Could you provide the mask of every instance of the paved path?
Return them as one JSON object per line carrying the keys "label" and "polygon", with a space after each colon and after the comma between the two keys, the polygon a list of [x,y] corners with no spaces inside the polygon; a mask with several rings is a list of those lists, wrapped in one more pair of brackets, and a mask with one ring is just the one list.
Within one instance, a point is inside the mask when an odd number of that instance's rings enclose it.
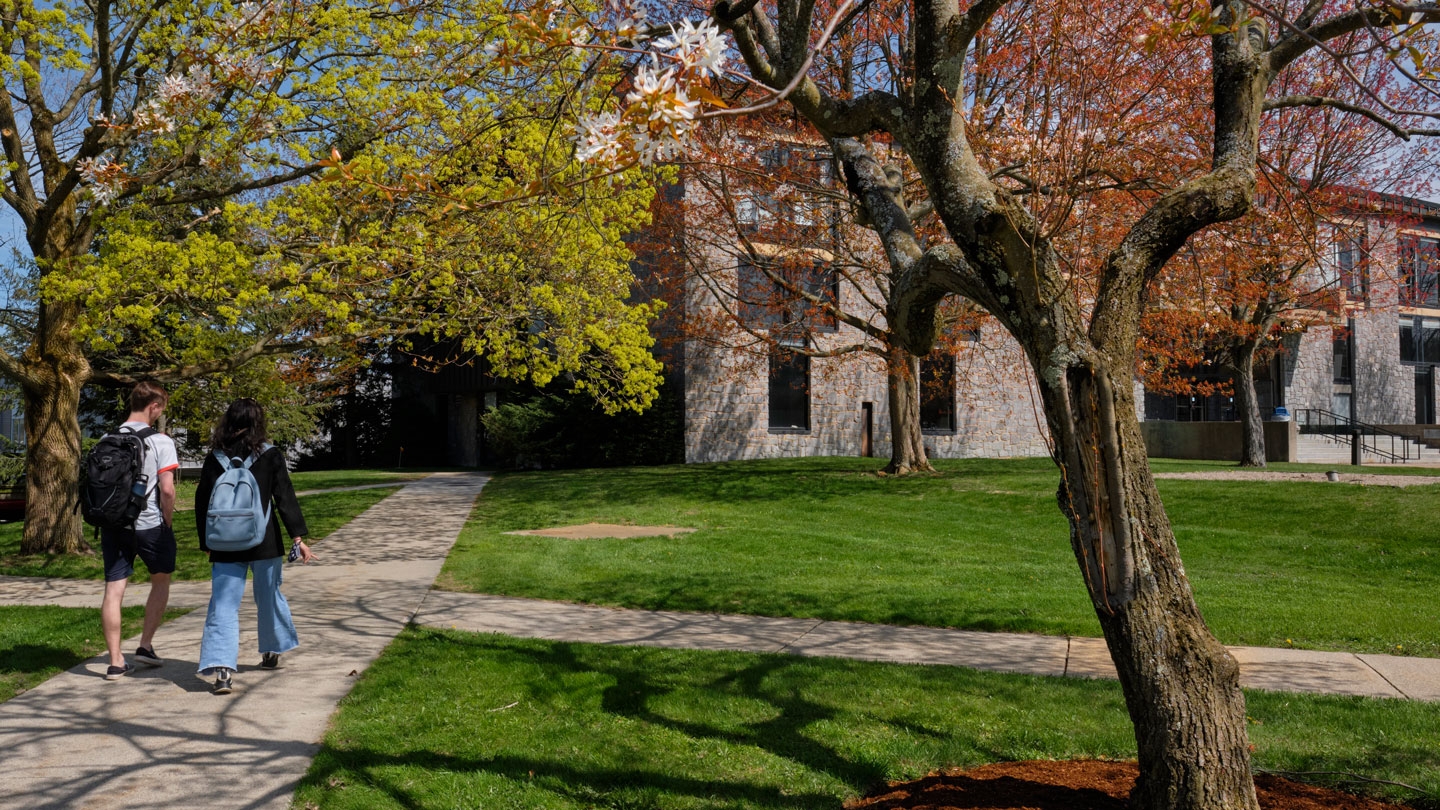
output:
{"label": "paved path", "polygon": [[[411,619],[423,625],[564,641],[781,653],[962,666],[991,671],[1077,677],[1115,677],[1102,640],[990,633],[810,620],[628,610],[428,590],[486,478],[450,472],[411,483],[327,538],[318,548],[323,564],[287,567],[285,591],[293,607],[303,645],[278,672],[255,668],[253,607],[247,598],[237,692],[227,698],[209,695],[208,684],[194,677],[203,610],[172,621],[157,636],[157,648],[169,663],[115,682],[102,681],[103,658],[94,659],[0,705],[0,809],[52,810],[133,806],[186,808],[196,806],[194,790],[203,784],[205,808],[285,808],[316,751],[336,704],[361,672]],[[1440,701],[1440,659],[1235,647],[1245,685],[1257,688]],[[99,582],[0,577],[0,604],[49,604],[95,607]],[[202,607],[208,599],[208,583],[176,583],[170,604]],[[146,587],[131,585],[125,603],[143,604]]]}
{"label": "paved path", "polygon": [[[242,617],[241,662],[234,695],[215,697],[195,674],[204,611],[196,611],[163,626],[155,645],[167,663],[111,683],[100,679],[104,658],[95,658],[0,705],[0,809],[69,810],[128,807],[288,808],[296,784],[308,768],[335,707],[362,671],[406,624],[428,591],[486,478],[468,474],[438,474],[412,484],[368,510],[317,546],[320,564],[286,567],[284,590],[292,606],[303,647],[285,657],[285,668],[259,671],[252,603],[247,599]],[[38,581],[27,585],[13,579],[0,581],[0,603],[98,604],[99,582]],[[208,583],[186,583],[176,589],[175,605],[202,605],[208,600]],[[130,586],[126,604],[143,603],[144,587]]]}
{"label": "paved path", "polygon": [[[1103,639],[981,632],[798,619],[628,610],[432,590],[414,618],[421,625],[562,641],[780,653],[894,662],[953,665],[997,672],[1114,679],[1115,671]],[[1242,685],[1260,689],[1440,701],[1440,659],[1247,647],[1229,647],[1241,666]]]}

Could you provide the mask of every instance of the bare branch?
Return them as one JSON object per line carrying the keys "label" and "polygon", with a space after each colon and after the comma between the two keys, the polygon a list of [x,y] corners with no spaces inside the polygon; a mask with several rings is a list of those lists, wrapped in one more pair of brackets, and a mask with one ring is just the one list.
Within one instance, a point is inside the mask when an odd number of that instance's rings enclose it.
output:
{"label": "bare branch", "polygon": [[1325,107],[1337,109],[1363,116],[1388,130],[1398,137],[1407,141],[1414,136],[1440,136],[1440,128],[1429,128],[1421,129],[1404,127],[1376,112],[1363,106],[1328,97],[1308,95],[1293,95],[1282,98],[1267,100],[1264,105],[1264,111],[1298,107]]}

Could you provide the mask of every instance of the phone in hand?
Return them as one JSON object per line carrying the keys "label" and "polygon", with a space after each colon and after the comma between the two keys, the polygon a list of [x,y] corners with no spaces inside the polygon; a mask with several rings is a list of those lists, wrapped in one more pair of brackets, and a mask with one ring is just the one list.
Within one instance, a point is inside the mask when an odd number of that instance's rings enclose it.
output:
{"label": "phone in hand", "polygon": [[290,550],[286,558],[287,562],[294,562],[300,558],[299,541],[294,541]]}

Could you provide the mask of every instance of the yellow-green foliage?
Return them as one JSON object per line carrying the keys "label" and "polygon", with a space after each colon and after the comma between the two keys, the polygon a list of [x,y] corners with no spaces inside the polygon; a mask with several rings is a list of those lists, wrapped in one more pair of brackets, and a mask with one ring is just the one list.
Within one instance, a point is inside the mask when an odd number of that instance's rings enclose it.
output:
{"label": "yellow-green foliage", "polygon": [[[219,2],[142,3],[124,0],[110,6],[110,49],[103,52],[90,6],[48,2],[7,7],[22,23],[0,37],[11,49],[0,70],[15,97],[40,74],[70,78],[72,88],[132,31],[132,62],[119,68],[114,92],[88,92],[71,116],[93,136],[70,159],[72,187],[53,186],[49,193],[76,195],[75,223],[96,235],[79,249],[41,251],[39,292],[44,301],[82,301],[84,313],[74,330],[89,354],[115,369],[194,368],[257,346],[351,345],[374,336],[422,335],[485,358],[496,373],[546,383],[562,377],[612,410],[651,403],[659,377],[647,330],[655,304],[629,304],[631,255],[621,237],[647,224],[655,177],[629,172],[596,180],[570,160],[573,120],[589,103],[568,95],[585,63],[568,49],[522,69],[496,67],[484,46],[503,32],[499,0],[462,0],[406,5],[288,0],[259,4]],[[36,59],[16,58],[27,47]]]}

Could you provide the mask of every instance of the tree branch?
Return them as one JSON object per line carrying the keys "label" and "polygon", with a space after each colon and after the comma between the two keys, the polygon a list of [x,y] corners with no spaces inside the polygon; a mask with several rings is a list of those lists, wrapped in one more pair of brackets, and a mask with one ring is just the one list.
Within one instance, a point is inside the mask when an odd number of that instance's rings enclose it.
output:
{"label": "tree branch", "polygon": [[182,365],[137,372],[99,371],[92,373],[89,381],[97,384],[116,387],[130,385],[146,380],[164,383],[186,380],[218,373],[234,371],[259,357],[288,354],[308,349],[321,348],[339,343],[343,339],[338,336],[314,337],[297,341],[275,342],[276,336],[267,335],[260,338],[248,346],[228,356],[201,363]]}
{"label": "tree branch", "polygon": [[1293,95],[1278,99],[1267,100],[1264,105],[1264,111],[1298,107],[1325,107],[1337,109],[1362,116],[1383,127],[1402,140],[1408,140],[1413,136],[1440,136],[1440,128],[1417,129],[1404,127],[1369,108],[1330,97],[1307,95]]}

